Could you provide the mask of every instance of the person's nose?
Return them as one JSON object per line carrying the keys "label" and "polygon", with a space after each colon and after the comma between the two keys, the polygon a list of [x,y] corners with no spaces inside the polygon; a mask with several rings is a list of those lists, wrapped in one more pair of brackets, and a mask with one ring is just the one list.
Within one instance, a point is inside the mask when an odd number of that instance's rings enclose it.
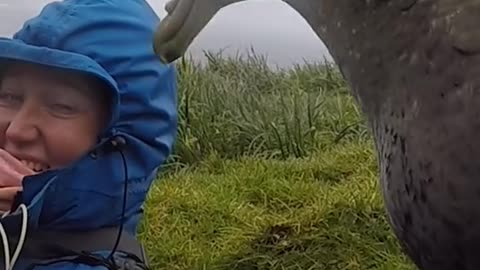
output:
{"label": "person's nose", "polygon": [[39,131],[39,118],[40,114],[35,108],[34,104],[31,104],[31,102],[24,102],[18,109],[14,114],[5,132],[6,143],[16,144],[16,145],[33,141],[38,137]]}

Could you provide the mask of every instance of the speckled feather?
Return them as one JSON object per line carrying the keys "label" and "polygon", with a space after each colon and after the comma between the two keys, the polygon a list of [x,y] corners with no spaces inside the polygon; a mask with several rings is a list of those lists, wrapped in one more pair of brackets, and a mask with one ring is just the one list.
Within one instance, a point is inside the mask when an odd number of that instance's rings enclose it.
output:
{"label": "speckled feather", "polygon": [[[380,179],[386,207],[391,225],[405,251],[421,270],[469,270],[480,269],[480,142],[480,79],[480,1],[450,0],[286,0],[286,2],[301,14],[329,49],[330,53],[347,81],[371,128],[376,146],[380,170]],[[157,53],[167,55],[180,55],[184,52],[173,52],[175,47],[161,48]],[[221,0],[196,0],[199,4]]]}

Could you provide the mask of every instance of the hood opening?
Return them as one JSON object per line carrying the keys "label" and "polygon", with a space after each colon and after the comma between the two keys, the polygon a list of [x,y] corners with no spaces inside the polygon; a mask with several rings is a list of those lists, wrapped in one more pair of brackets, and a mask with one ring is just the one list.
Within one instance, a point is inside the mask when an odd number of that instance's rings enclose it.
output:
{"label": "hood opening", "polygon": [[[128,145],[122,151],[128,165],[128,196],[124,220],[127,231],[133,233],[142,215],[142,207],[150,187],[156,178],[157,171],[171,153],[175,141],[177,128],[177,86],[175,66],[162,64],[155,55],[151,44],[155,27],[160,20],[145,0],[101,0],[93,1],[73,0],[56,2],[49,5],[36,17],[30,20],[11,38],[0,38],[0,59],[25,61],[63,69],[81,72],[95,77],[109,89],[111,102],[111,116],[103,131],[98,137],[98,143],[93,150],[100,149],[117,135],[123,137]],[[65,170],[41,174],[25,181],[21,202],[29,206],[30,222],[36,226],[59,230],[82,230],[115,225],[122,219],[121,214],[124,189],[124,173],[122,169],[122,157],[117,153],[99,155],[97,159],[88,153]]]}
{"label": "hood opening", "polygon": [[4,58],[0,60],[0,87],[5,74],[11,66],[17,63],[22,63],[38,65],[46,69],[54,70],[54,71],[62,73],[75,73],[84,76],[90,86],[100,90],[99,92],[95,94],[100,101],[106,108],[106,119],[102,120],[104,127],[97,137],[97,145],[104,139],[106,139],[111,135],[111,131],[115,122],[114,113],[119,108],[116,108],[117,103],[115,102],[118,98],[118,92],[110,83],[103,78],[99,77],[96,73],[91,73],[79,70],[69,68],[59,67],[41,63],[37,63],[33,61],[27,61],[19,59],[14,59]]}

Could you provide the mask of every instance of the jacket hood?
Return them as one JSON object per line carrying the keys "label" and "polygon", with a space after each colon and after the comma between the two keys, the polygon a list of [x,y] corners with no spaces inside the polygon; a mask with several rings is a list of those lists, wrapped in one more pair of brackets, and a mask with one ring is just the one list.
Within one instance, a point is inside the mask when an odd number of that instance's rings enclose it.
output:
{"label": "jacket hood", "polygon": [[[159,166],[163,164],[171,152],[175,139],[177,124],[176,101],[176,76],[174,67],[162,64],[155,55],[152,44],[155,29],[160,20],[145,0],[66,0],[49,4],[35,17],[27,21],[12,38],[0,38],[0,60],[18,60],[88,73],[101,79],[109,86],[113,94],[111,122],[99,138],[95,151],[88,153],[69,167],[27,177],[23,180],[23,193],[19,196],[15,206],[25,204],[28,210],[29,227],[56,230],[76,229],[81,230],[118,225],[121,221],[124,196],[124,181],[127,181],[125,229],[134,233],[142,213],[142,207],[150,186],[156,177]],[[117,136],[121,136],[126,143],[121,150],[108,149],[109,141]]]}

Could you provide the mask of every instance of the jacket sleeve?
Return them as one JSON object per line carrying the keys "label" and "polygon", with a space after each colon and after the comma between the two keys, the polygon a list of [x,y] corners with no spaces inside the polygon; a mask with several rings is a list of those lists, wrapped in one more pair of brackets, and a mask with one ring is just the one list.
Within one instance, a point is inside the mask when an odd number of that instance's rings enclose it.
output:
{"label": "jacket sleeve", "polygon": [[[72,259],[67,258],[54,261],[48,264],[37,265],[33,268],[29,268],[29,270],[94,270],[145,270],[147,269],[143,264],[122,255],[115,256],[116,267],[109,267],[109,263],[106,259],[102,262],[95,263],[95,259],[90,260],[86,261],[79,261]],[[102,253],[103,256],[95,257],[100,259],[108,257],[108,254]]]}

